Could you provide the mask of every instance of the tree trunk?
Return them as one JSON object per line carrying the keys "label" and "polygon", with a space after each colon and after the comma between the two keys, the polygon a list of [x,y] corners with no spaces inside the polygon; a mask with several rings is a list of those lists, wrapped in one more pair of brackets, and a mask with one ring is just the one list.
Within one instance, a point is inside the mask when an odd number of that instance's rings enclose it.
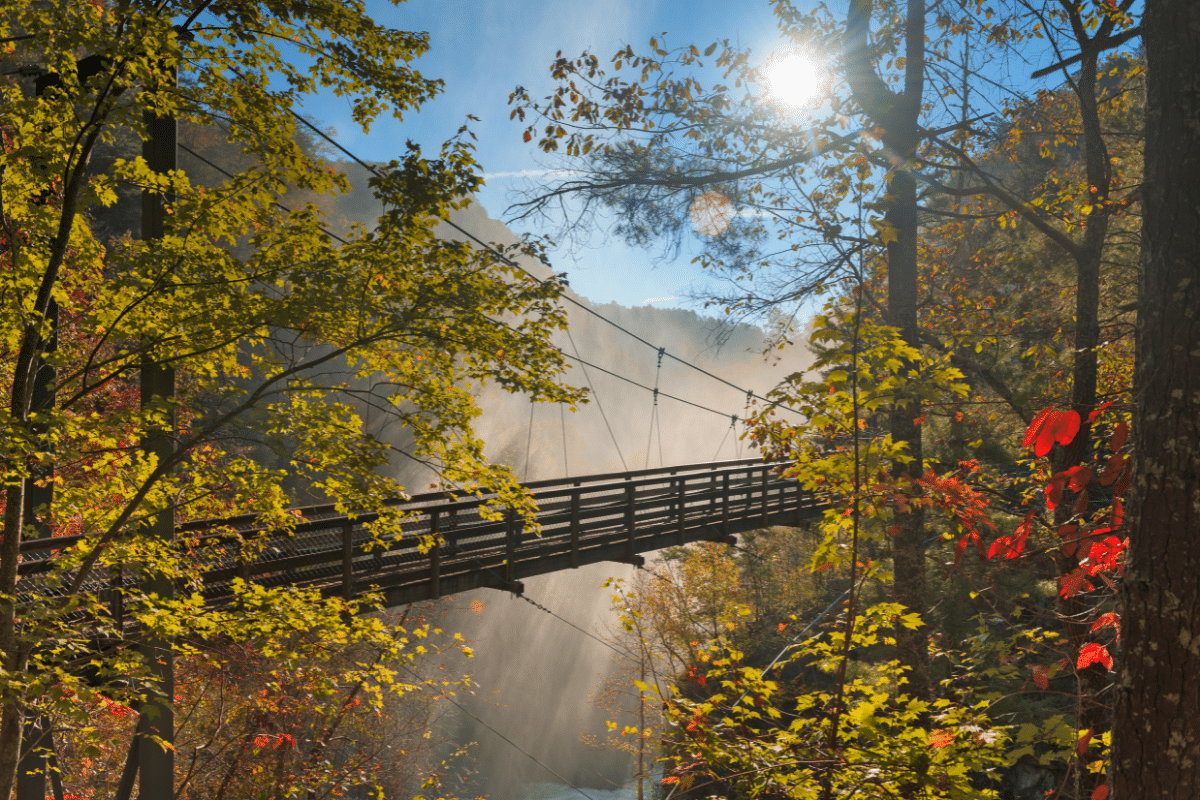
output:
{"label": "tree trunk", "polygon": [[[1088,461],[1091,447],[1091,424],[1088,417],[1097,405],[1100,337],[1100,279],[1103,254],[1108,234],[1110,213],[1104,206],[1110,192],[1111,172],[1108,153],[1101,128],[1097,95],[1098,51],[1090,50],[1085,53],[1074,81],[1083,135],[1082,147],[1092,212],[1088,215],[1080,250],[1075,256],[1076,272],[1076,301],[1072,379],[1070,404],[1080,417],[1080,429],[1071,444],[1055,450],[1052,460],[1053,471],[1061,472]],[[1095,664],[1078,672],[1076,722],[1080,730],[1092,730],[1097,737],[1109,728],[1109,674],[1102,665]],[[1067,598],[1059,595],[1057,605],[1070,651],[1075,654],[1091,637],[1094,599],[1082,594]],[[1087,800],[1104,780],[1103,775],[1079,768],[1073,774],[1075,796]],[[1056,525],[1066,524],[1072,516],[1073,498],[1069,492],[1054,514]],[[1079,566],[1079,557],[1060,554],[1057,559],[1060,576],[1068,575]]]}
{"label": "tree trunk", "polygon": [[1114,728],[1112,777],[1116,799],[1200,797],[1200,592],[1200,213],[1200,5],[1193,0],[1147,0],[1142,25],[1147,61],[1147,100],[1141,278],[1135,380],[1138,407],[1134,425],[1135,480],[1129,504],[1130,550],[1122,590],[1122,638]]}
{"label": "tree trunk", "polygon": [[[925,0],[908,0],[906,14],[905,75],[904,92],[894,98],[882,120],[884,129],[882,140],[887,150],[894,154],[897,162],[887,184],[887,220],[895,237],[888,245],[888,324],[898,328],[907,345],[920,349],[921,343],[918,322],[918,224],[916,182],[911,172],[923,134],[919,124],[924,84]],[[895,600],[911,611],[924,615],[928,608],[925,569],[924,509],[915,504],[895,516],[896,533],[892,542]],[[923,473],[922,433],[917,419],[922,415],[921,401],[912,395],[903,406],[898,403],[890,412],[889,427],[893,442],[906,444],[912,462],[893,464],[892,475],[897,478],[919,479]],[[908,694],[925,701],[931,698],[926,630],[912,630],[899,623],[895,629],[899,662],[907,668]]]}

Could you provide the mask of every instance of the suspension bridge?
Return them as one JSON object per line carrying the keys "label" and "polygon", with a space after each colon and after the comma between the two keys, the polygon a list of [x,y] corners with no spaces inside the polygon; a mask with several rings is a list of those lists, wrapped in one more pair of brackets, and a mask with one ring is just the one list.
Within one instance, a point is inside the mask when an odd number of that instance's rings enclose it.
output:
{"label": "suspension bridge", "polygon": [[[260,527],[253,515],[182,523],[177,529],[209,605],[217,608],[232,602],[235,577],[272,587],[298,586],[349,599],[369,593],[382,595],[385,606],[396,607],[487,586],[519,594],[524,589],[519,579],[606,561],[641,565],[644,553],[701,541],[733,543],[735,534],[776,525],[799,525],[821,512],[822,506],[794,480],[780,477],[785,464],[745,459],[536,481],[523,484],[536,498],[539,536],[526,529],[526,519],[511,509],[498,510],[501,519],[489,519],[484,510],[496,500],[493,495],[458,497],[443,492],[418,495],[395,505],[408,516],[390,541],[380,541],[370,528],[382,511],[339,515],[331,504],[293,509],[298,521],[292,528],[271,530]],[[52,572],[55,554],[78,544],[81,536],[22,541],[21,586],[24,597],[56,595],[61,578]],[[84,590],[109,602],[120,625],[120,599],[135,578],[116,573],[110,579],[93,582]]]}
{"label": "suspension bridge", "polygon": [[[350,599],[369,594],[380,595],[389,608],[485,587],[521,594],[524,588],[519,579],[606,561],[642,565],[644,553],[706,540],[735,544],[735,534],[776,525],[799,526],[822,512],[823,506],[795,480],[781,477],[786,464],[754,458],[525,482],[536,501],[539,536],[525,529],[525,519],[511,509],[501,510],[497,520],[484,512],[494,495],[460,497],[441,492],[416,495],[397,505],[407,516],[393,540],[382,545],[368,527],[382,513],[339,514],[331,504],[294,509],[298,522],[285,530],[263,529],[252,515],[179,524],[177,531],[203,587],[206,603],[215,609],[233,602],[235,577],[272,587],[299,586]],[[49,735],[49,719],[28,719],[16,800],[45,800],[47,776],[56,800],[64,797]],[[61,576],[53,571],[56,554],[79,543],[81,536],[23,540],[18,602],[29,602],[63,593]],[[119,626],[134,634],[135,622],[122,618],[121,598],[134,579],[115,571],[110,579],[90,582],[83,590],[108,603]],[[140,760],[136,746],[130,752],[121,786],[130,788]],[[164,740],[171,741],[172,731],[159,729]]]}
{"label": "suspension bridge", "polygon": [[[644,553],[701,541],[735,543],[736,534],[767,527],[800,525],[822,513],[822,503],[782,475],[788,464],[752,458],[715,461],[740,418],[661,390],[659,383],[664,358],[671,359],[745,395],[746,402],[764,399],[655,345],[565,294],[564,300],[658,353],[653,387],[581,358],[572,338],[573,356],[591,387],[588,366],[651,394],[650,437],[657,428],[662,462],[660,397],[718,416],[730,424],[711,462],[649,468],[651,444],[647,439],[645,468],[522,483],[535,499],[538,533],[526,528],[527,519],[512,508],[497,507],[496,495],[438,491],[391,502],[385,513],[402,512],[403,522],[382,542],[371,527],[385,512],[375,508],[346,514],[329,504],[292,509],[296,522],[282,529],[264,526],[254,515],[165,524],[164,535],[173,538],[195,574],[207,605],[218,609],[234,602],[235,578],[269,587],[305,587],[327,597],[377,596],[390,608],[486,587],[521,595],[524,578],[606,561],[642,565]],[[135,737],[115,796],[120,800],[131,798],[135,778],[141,777],[141,800],[167,800],[174,796],[173,713],[168,702],[154,699],[155,714],[143,714]],[[17,800],[45,800],[48,788],[56,800],[65,800],[48,717],[27,717],[18,770]],[[46,537],[21,541],[17,603],[33,605],[66,592],[57,557],[84,540],[78,536]],[[120,629],[137,638],[137,623],[123,614],[122,597],[140,578],[119,569],[86,583],[82,591],[108,605]],[[157,693],[169,699],[174,678],[170,643],[155,641],[142,644],[156,666]],[[146,144],[155,170],[175,169],[173,121]],[[33,409],[53,407],[54,367],[39,360]],[[143,233],[150,240],[162,234],[154,202],[144,208]],[[466,237],[518,269],[525,269],[451,221],[446,222]],[[143,392],[169,398],[172,387],[143,378]],[[313,127],[313,131],[373,173],[375,169]],[[228,177],[228,172],[185,147],[178,147]],[[617,445],[608,417],[603,422]]]}

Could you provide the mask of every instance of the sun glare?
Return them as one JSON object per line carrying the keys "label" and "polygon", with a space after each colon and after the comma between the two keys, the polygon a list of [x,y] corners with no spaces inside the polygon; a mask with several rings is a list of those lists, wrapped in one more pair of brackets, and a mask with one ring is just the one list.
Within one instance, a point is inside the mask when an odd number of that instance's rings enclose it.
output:
{"label": "sun glare", "polygon": [[802,107],[811,103],[818,96],[821,80],[817,65],[811,60],[800,54],[792,53],[778,60],[767,72],[767,90],[769,97],[785,105],[793,107]]}

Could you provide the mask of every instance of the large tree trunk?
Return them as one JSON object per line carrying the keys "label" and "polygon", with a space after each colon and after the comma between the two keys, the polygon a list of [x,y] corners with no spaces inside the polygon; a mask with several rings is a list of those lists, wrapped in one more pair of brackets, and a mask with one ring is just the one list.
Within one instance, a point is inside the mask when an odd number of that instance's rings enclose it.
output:
{"label": "large tree trunk", "polygon": [[[906,57],[904,91],[895,95],[875,72],[868,43],[873,0],[851,0],[847,18],[846,43],[847,78],[856,101],[882,132],[882,143],[895,160],[886,195],[887,221],[895,238],[888,244],[888,324],[899,329],[906,343],[917,349],[921,346],[917,317],[918,276],[917,261],[918,223],[915,179],[910,172],[923,134],[919,124],[925,76],[925,0],[907,0],[905,50]],[[925,535],[923,510],[914,504],[909,511],[897,512],[894,526],[898,531],[892,540],[895,600],[921,615],[927,611],[925,568]],[[896,405],[890,413],[889,428],[894,442],[906,444],[913,462],[893,465],[893,476],[919,478],[923,474],[921,428],[916,421],[922,413],[919,400],[913,397],[907,405]],[[923,700],[930,697],[927,636],[924,630],[910,630],[899,624],[895,631],[898,659],[908,672],[908,693]]]}
{"label": "large tree trunk", "polygon": [[1129,503],[1130,553],[1122,588],[1122,643],[1114,724],[1113,783],[1117,800],[1200,797],[1200,4],[1192,0],[1146,0],[1143,31],[1148,66],[1142,249],[1143,255],[1135,378],[1138,408],[1134,426],[1135,481]]}

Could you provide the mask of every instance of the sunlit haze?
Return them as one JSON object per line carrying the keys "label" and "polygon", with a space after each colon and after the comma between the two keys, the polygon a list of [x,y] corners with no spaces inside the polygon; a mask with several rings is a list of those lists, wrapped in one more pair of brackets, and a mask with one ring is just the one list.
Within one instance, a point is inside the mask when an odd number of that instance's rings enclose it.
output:
{"label": "sunlit haze", "polygon": [[778,60],[767,72],[767,91],[770,98],[790,107],[802,107],[811,103],[818,95],[821,82],[818,65],[811,59],[798,53],[792,53]]}

